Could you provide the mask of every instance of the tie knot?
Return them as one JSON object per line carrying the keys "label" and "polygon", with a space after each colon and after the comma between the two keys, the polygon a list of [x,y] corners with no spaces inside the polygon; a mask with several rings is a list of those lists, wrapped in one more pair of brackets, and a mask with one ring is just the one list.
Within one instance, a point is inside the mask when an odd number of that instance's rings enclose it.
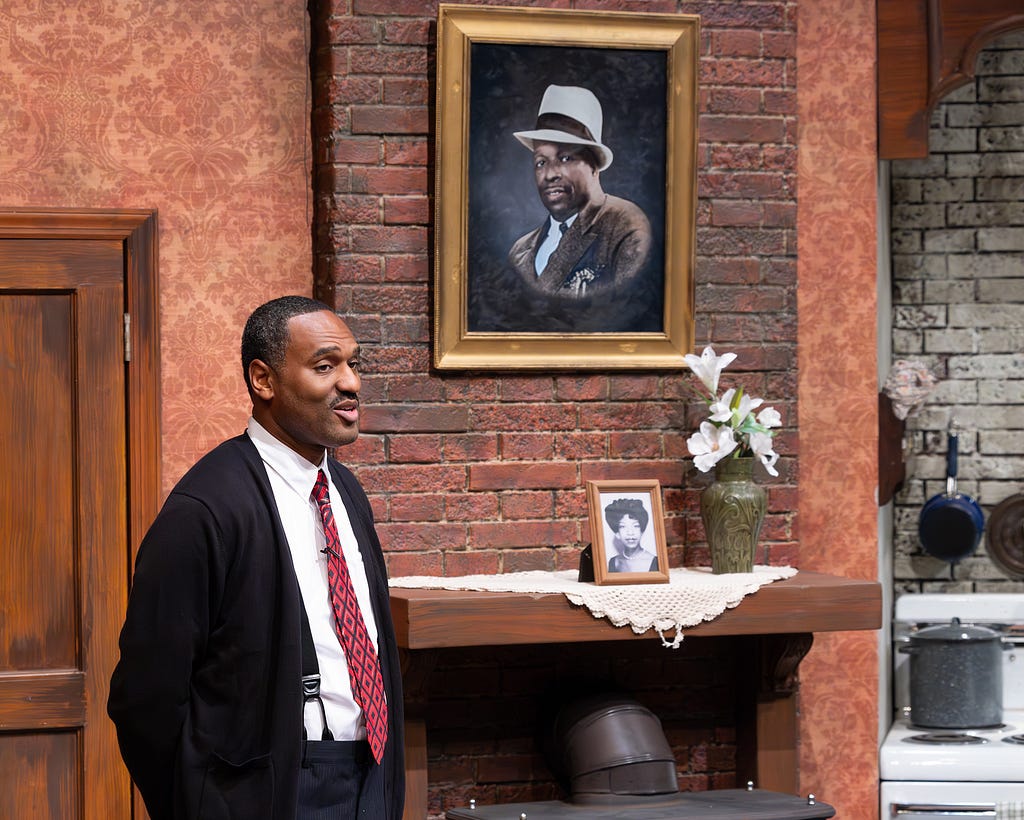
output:
{"label": "tie knot", "polygon": [[559,229],[561,234],[564,235],[568,231],[569,227],[568,223],[563,222],[559,224]]}
{"label": "tie knot", "polygon": [[317,478],[311,493],[311,499],[316,502],[320,503],[327,499],[329,494],[327,480],[324,473],[321,469],[318,473]]}

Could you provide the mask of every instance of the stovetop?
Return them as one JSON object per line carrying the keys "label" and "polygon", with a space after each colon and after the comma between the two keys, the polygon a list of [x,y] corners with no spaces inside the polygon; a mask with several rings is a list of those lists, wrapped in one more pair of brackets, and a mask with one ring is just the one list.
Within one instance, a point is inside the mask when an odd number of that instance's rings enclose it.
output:
{"label": "stovetop", "polygon": [[[1024,778],[1024,745],[1007,741],[1024,733],[1024,711],[1004,712],[1004,725],[994,728],[938,729],[915,727],[905,718],[896,719],[880,749],[880,775],[883,780],[965,781],[1018,781]],[[940,734],[945,742],[921,742],[921,737]]]}
{"label": "stovetop", "polygon": [[[1024,736],[1024,628],[1024,594],[979,594],[936,594],[904,595],[896,600],[893,624],[894,660],[893,671],[894,703],[897,713],[880,749],[880,775],[883,780],[956,781],[1024,781],[1024,744],[1008,741],[1016,736]],[[1003,724],[996,727],[941,729],[913,726],[909,698],[909,657],[897,650],[918,628],[949,623],[955,615],[963,622],[988,626],[1003,632],[1005,641],[1015,644],[1002,653]],[[941,743],[924,737],[940,735]]]}

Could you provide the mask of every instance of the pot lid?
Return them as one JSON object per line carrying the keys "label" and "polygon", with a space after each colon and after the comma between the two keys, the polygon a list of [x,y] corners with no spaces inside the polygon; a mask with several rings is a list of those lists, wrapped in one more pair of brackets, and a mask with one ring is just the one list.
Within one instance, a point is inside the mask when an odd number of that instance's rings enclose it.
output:
{"label": "pot lid", "polygon": [[1002,635],[998,632],[987,627],[961,623],[959,617],[954,617],[948,625],[938,625],[922,629],[911,636],[911,641],[920,640],[935,640],[961,642],[1000,640]]}

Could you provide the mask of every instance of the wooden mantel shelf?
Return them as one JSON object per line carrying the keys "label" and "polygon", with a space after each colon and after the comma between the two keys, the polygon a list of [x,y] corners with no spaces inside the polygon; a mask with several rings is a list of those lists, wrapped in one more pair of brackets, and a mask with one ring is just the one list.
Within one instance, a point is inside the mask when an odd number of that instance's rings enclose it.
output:
{"label": "wooden mantel shelf", "polygon": [[[882,627],[880,583],[801,571],[791,578],[767,584],[713,620],[683,630],[687,638],[734,636],[753,646],[744,703],[737,705],[737,782],[752,780],[759,788],[795,794],[799,786],[798,765],[797,669],[817,632],[872,630]],[[430,678],[439,649],[502,645],[565,644],[625,640],[660,640],[654,629],[637,636],[630,627],[616,627],[604,619],[594,618],[586,607],[573,605],[563,594],[534,594],[391,588],[391,609],[403,662],[406,707],[405,744],[407,778],[405,820],[422,820],[427,814],[427,735],[424,707],[429,699]]]}
{"label": "wooden mantel shelf", "polygon": [[[457,591],[453,590],[392,588],[391,605],[399,646],[410,650],[470,646],[580,642],[659,638],[653,630],[638,636],[628,627],[616,627],[606,620],[594,618],[585,607],[571,604],[564,595]],[[879,582],[848,579],[819,573],[802,571],[791,578],[766,585],[717,618],[686,629],[684,635],[698,637],[785,634],[878,629],[881,625],[881,588]]]}

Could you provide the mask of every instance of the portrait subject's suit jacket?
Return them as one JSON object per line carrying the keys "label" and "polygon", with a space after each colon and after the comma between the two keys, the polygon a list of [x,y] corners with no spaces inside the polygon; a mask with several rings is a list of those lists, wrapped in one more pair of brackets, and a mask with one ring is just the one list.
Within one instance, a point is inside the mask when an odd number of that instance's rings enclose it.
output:
{"label": "portrait subject's suit jacket", "polygon": [[[120,658],[112,678],[107,709],[116,726],[121,753],[153,820],[193,820],[197,818],[258,818],[294,820],[303,743],[300,596],[289,548],[266,470],[254,443],[244,434],[225,442],[202,458],[175,486],[141,545],[120,644]],[[351,471],[329,458],[331,477],[341,492],[365,566],[379,635],[379,655],[389,709],[389,734],[382,764],[387,811],[385,820],[400,820],[404,801],[403,704],[400,666],[390,611],[386,569],[367,498]]]}
{"label": "portrait subject's suit jacket", "polygon": [[626,293],[637,277],[645,273],[651,253],[652,235],[649,221],[641,209],[630,201],[606,194],[603,201],[588,203],[564,235],[540,276],[536,275],[535,264],[537,251],[547,235],[550,220],[514,242],[508,257],[510,264],[528,286],[541,292],[564,299],[585,298]]}

